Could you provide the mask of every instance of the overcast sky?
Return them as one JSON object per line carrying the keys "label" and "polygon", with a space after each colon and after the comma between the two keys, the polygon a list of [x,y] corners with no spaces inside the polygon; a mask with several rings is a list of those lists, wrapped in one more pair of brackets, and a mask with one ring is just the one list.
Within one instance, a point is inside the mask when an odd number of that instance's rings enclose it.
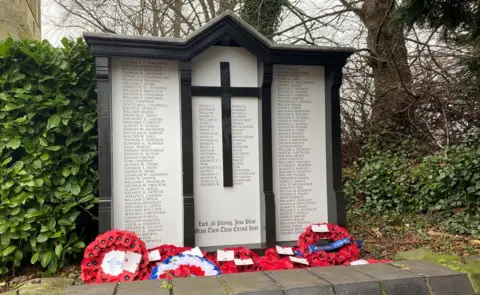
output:
{"label": "overcast sky", "polygon": [[[58,26],[58,24],[62,24],[62,16],[64,16],[64,9],[52,0],[41,0],[42,10],[42,38],[48,40],[54,45],[59,45],[60,41],[63,37],[76,38],[82,35],[85,30],[81,28],[69,28]],[[334,40],[344,46],[362,47],[364,42],[364,38],[356,38],[359,32],[358,27],[355,22],[350,22],[347,17],[342,17],[341,25],[334,30],[329,27],[325,27],[316,30],[311,34],[316,35],[322,35],[325,40],[318,38],[315,41],[317,45],[333,45],[328,40]],[[328,14],[334,7],[340,7],[337,2],[339,0],[302,0],[296,5],[301,9],[313,13],[317,11]],[[293,15],[289,15],[289,17],[284,21],[279,29],[280,32],[283,27],[287,28],[299,21]],[[292,41],[284,39],[285,35],[275,41],[288,43]],[[296,35],[296,30],[287,33]],[[303,27],[298,28],[303,30]]]}
{"label": "overcast sky", "polygon": [[54,25],[54,23],[61,21],[62,9],[58,5],[51,0],[41,0],[42,18],[42,38],[50,41],[53,45],[58,45],[63,37],[70,37],[75,38],[82,35],[82,30],[74,28],[61,28]]}

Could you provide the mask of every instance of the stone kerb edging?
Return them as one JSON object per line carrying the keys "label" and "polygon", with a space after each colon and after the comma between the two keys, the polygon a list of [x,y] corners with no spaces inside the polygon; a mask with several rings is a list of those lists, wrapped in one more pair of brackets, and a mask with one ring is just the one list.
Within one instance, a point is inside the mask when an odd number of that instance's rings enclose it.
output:
{"label": "stone kerb edging", "polygon": [[[456,294],[469,295],[475,295],[474,291],[466,274],[450,270],[441,266],[420,261],[398,261],[392,264],[374,264],[358,266],[340,266],[247,273],[231,274],[214,277],[180,278],[174,279],[166,284],[161,280],[142,281],[129,283],[86,285],[73,286],[65,290],[64,295],[125,295],[129,294],[142,295],[186,295],[190,294],[203,295],[226,295],[230,294],[257,295],[295,295],[299,294],[310,295],[434,295],[452,295]],[[172,288],[165,288],[165,284]]]}

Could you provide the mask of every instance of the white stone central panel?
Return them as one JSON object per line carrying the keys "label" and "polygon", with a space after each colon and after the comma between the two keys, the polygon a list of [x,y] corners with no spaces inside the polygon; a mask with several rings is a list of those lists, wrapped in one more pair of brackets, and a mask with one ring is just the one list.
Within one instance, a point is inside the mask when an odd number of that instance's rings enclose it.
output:
{"label": "white stone central panel", "polygon": [[[259,98],[251,98],[233,97],[231,103],[232,117],[233,171],[234,187],[223,187],[223,180],[221,97],[193,97],[193,147],[194,169],[195,225],[195,239],[197,246],[214,246],[261,243],[260,166],[259,113]],[[211,47],[192,60],[192,86],[220,86],[220,62],[230,62],[230,87],[258,87],[257,58],[243,48],[229,47]]]}

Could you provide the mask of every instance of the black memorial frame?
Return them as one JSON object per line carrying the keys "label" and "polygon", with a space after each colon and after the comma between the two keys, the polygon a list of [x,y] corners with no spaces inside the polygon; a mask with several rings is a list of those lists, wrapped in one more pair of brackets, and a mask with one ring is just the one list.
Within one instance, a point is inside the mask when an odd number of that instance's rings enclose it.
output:
{"label": "black memorial frame", "polygon": [[[85,33],[84,37],[95,59],[98,97],[98,118],[99,172],[100,176],[99,231],[103,232],[112,229],[112,151],[111,132],[112,106],[111,57],[129,57],[179,60],[182,131],[183,193],[184,213],[184,246],[195,246],[194,188],[193,169],[192,96],[198,95],[208,87],[192,87],[191,59],[211,46],[222,45],[243,47],[258,58],[263,64],[263,82],[257,93],[262,105],[263,187],[265,202],[265,215],[266,238],[265,243],[247,246],[258,250],[276,245],[276,229],[275,202],[273,188],[271,89],[274,64],[296,65],[316,65],[325,67],[325,83],[327,174],[328,221],[344,226],[346,222],[346,209],[342,184],[341,155],[340,90],[342,82],[342,70],[348,58],[355,50],[350,48],[344,48],[274,44],[245,22],[230,12],[225,12],[217,17],[185,39],[117,35],[109,34]],[[212,92],[217,90],[207,90],[209,96]]]}

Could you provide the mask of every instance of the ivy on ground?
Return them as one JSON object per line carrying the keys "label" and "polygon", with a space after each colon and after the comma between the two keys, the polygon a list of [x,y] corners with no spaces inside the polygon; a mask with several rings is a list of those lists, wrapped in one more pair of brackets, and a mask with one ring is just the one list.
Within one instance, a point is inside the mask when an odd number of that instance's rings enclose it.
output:
{"label": "ivy on ground", "polygon": [[356,208],[372,214],[382,214],[389,212],[400,214],[409,213],[417,213],[428,214],[437,218],[446,229],[454,233],[480,236],[480,143],[479,139],[480,131],[476,131],[456,145],[444,150],[420,156],[411,152],[417,146],[412,142],[406,141],[398,148],[390,148],[386,151],[380,151],[375,144],[365,147],[369,152],[352,167],[344,170],[344,185],[348,203],[350,208]]}
{"label": "ivy on ground", "polygon": [[54,47],[46,41],[23,41],[10,38],[0,43],[0,274],[5,274],[8,270],[19,266],[24,262],[41,265],[51,273],[63,265],[65,259],[83,251],[84,243],[76,234],[77,219],[81,212],[89,211],[97,201],[97,183],[98,175],[96,167],[97,146],[96,141],[96,100],[93,61],[87,47],[81,39],[75,41],[64,39],[60,48]]}

